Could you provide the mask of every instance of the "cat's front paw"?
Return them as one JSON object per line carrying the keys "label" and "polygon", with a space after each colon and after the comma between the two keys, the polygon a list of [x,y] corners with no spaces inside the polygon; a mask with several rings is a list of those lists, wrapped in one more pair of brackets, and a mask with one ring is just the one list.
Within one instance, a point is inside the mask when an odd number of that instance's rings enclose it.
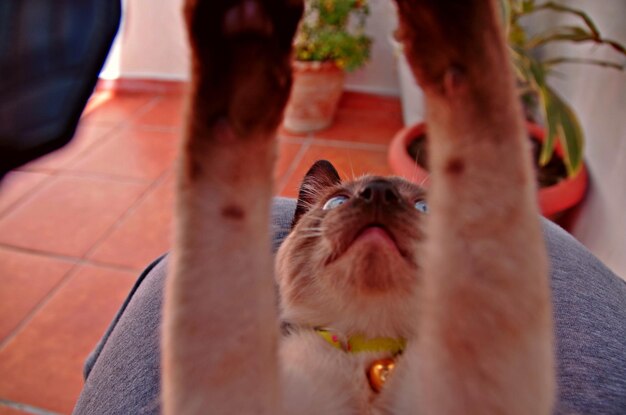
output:
{"label": "cat's front paw", "polygon": [[[210,53],[214,50],[219,50],[220,46],[224,46],[223,42],[238,36],[244,36],[255,37],[259,40],[274,44],[283,54],[288,54],[291,47],[292,39],[302,14],[303,6],[302,0],[186,0],[184,8],[184,14],[189,36],[194,52],[198,54],[197,58],[202,59],[202,53]],[[203,58],[212,58],[211,55]]]}
{"label": "cat's front paw", "polygon": [[195,93],[201,97],[203,114],[207,120],[227,121],[237,135],[244,136],[252,134],[258,130],[271,130],[278,127],[291,85],[291,45],[303,9],[302,0],[186,0],[184,13],[192,54],[193,78]]}

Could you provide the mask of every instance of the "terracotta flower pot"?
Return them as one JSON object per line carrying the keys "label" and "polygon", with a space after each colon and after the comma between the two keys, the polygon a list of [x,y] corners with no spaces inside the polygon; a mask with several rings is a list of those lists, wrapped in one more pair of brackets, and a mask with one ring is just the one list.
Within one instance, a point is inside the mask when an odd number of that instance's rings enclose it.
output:
{"label": "terracotta flower pot", "polygon": [[[581,202],[585,194],[588,184],[588,173],[585,164],[575,176],[566,178],[551,186],[540,188],[538,198],[541,212],[544,216],[552,218]],[[400,130],[393,139],[389,148],[388,159],[393,172],[411,181],[427,188],[429,184],[429,172],[423,168],[411,158],[407,150],[412,140],[427,132],[425,123],[419,123]],[[538,125],[528,122],[527,128],[530,135],[541,142],[545,140],[545,130]],[[557,156],[562,156],[562,151],[557,144],[556,151]]]}
{"label": "terracotta flower pot", "polygon": [[324,62],[310,62],[294,61],[293,66],[293,83],[290,97],[284,115],[283,124],[286,129],[297,133],[316,131],[326,128],[332,123],[343,88],[345,75],[343,70],[339,69],[334,63]]}

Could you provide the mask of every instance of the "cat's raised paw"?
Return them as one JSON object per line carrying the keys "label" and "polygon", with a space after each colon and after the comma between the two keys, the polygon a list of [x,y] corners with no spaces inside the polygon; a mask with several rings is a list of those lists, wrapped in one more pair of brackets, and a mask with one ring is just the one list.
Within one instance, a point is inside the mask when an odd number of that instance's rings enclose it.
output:
{"label": "cat's raised paw", "polygon": [[193,110],[198,114],[197,119],[214,126],[218,123],[228,125],[229,134],[221,135],[227,137],[248,137],[260,134],[269,135],[279,125],[291,85],[291,50],[293,38],[303,10],[302,0],[186,0],[184,11],[192,55]]}
{"label": "cat's raised paw", "polygon": [[244,0],[232,7],[226,12],[222,25],[222,30],[225,35],[230,36],[245,33],[256,33],[267,36],[271,35],[273,31],[273,24],[257,0]]}
{"label": "cat's raised paw", "polygon": [[186,0],[184,8],[184,15],[192,48],[197,54],[196,58],[201,58],[208,53],[219,49],[225,39],[241,36],[255,37],[259,40],[273,44],[279,47],[282,53],[286,53],[290,51],[292,39],[303,11],[303,5],[302,0]]}

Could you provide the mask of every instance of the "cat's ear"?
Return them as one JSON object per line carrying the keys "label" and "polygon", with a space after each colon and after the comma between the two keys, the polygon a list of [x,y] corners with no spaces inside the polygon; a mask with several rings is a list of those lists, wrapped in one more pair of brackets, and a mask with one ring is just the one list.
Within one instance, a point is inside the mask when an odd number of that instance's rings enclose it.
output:
{"label": "cat's ear", "polygon": [[308,211],[312,207],[323,192],[330,187],[336,186],[341,183],[340,176],[332,164],[325,160],[317,160],[306,174],[300,187],[296,208],[292,224],[292,228],[296,225],[302,215]]}

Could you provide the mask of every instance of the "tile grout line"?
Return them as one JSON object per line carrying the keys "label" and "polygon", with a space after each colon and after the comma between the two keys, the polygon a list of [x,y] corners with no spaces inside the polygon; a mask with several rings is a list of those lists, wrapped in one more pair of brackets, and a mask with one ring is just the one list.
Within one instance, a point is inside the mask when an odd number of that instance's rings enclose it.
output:
{"label": "tile grout line", "polygon": [[[0,352],[24,329],[25,329],[41,310],[46,307],[51,300],[75,277],[81,267],[85,265],[97,265],[97,263],[89,263],[89,261],[82,259],[80,259],[74,263],[57,284],[48,291],[41,299],[21,320],[3,339],[0,339]],[[105,267],[103,265],[102,268],[107,268],[120,271],[129,271],[137,274],[138,275],[140,271],[125,269],[109,265]]]}
{"label": "tile grout line", "polygon": [[69,281],[78,271],[78,270],[82,264],[80,262],[76,262],[64,275],[59,282],[46,293],[42,298],[22,319],[0,342],[0,352],[2,352],[7,345],[31,322],[38,312],[42,310],[49,302]]}
{"label": "tile grout line", "polygon": [[315,135],[311,134],[302,142],[301,147],[297,153],[294,157],[283,177],[276,186],[275,193],[277,196],[283,193],[287,184],[301,162],[303,160],[304,156],[311,146]]}
{"label": "tile grout line", "polygon": [[[51,300],[55,295],[65,287],[83,265],[99,265],[103,267],[137,273],[137,270],[90,260],[86,257],[109,235],[130,212],[135,210],[138,206],[156,186],[164,181],[169,173],[169,169],[166,169],[158,178],[151,183],[137,199],[96,242],[79,258],[64,257],[60,255],[56,256],[56,259],[61,259],[67,262],[74,263],[57,284],[49,290],[47,294],[28,312],[9,334],[4,337],[0,342],[0,350],[5,348],[33,319]],[[153,97],[150,102],[143,107],[143,111],[136,111],[135,116],[124,122],[120,123],[116,128],[113,128],[106,134],[112,137],[114,133],[127,127],[135,117],[137,117],[150,110],[161,97]],[[55,255],[50,254],[28,249],[21,249],[10,245],[0,244],[2,246],[6,248],[55,258]],[[49,178],[43,180],[41,185],[36,186],[37,190],[45,184],[49,185],[62,176],[62,171],[59,170],[52,173]],[[76,162],[80,157],[85,155],[88,149],[83,152],[74,159]],[[11,211],[14,211],[16,202],[12,207]],[[23,203],[28,202],[25,199]]]}
{"label": "tile grout line", "polygon": [[132,128],[142,131],[152,132],[165,133],[180,133],[182,128],[181,126],[166,126],[151,124],[133,124]]}
{"label": "tile grout line", "polygon": [[[150,100],[133,111],[129,116],[119,123],[120,124],[126,126],[130,124],[135,120],[144,115],[149,111],[155,107],[160,101],[164,99],[163,95],[158,93],[148,93],[154,96]],[[110,124],[106,121],[99,121],[95,120],[91,122],[93,122],[97,125]],[[91,114],[87,114],[86,120],[88,120]],[[97,108],[93,110],[94,114],[97,110]]]}
{"label": "tile grout line", "polygon": [[147,179],[137,178],[106,173],[98,173],[83,171],[59,171],[56,177],[75,178],[83,178],[101,180],[114,181],[119,183],[132,184],[142,184],[144,185],[158,179],[158,177],[152,179],[148,178]]}
{"label": "tile grout line", "polygon": [[388,151],[388,144],[380,144],[368,143],[364,142],[336,140],[320,138],[315,138],[313,145],[325,145],[331,147],[355,149],[375,151]]}
{"label": "tile grout line", "polygon": [[[71,178],[101,180],[116,183],[121,183],[129,185],[147,186],[144,191],[138,198],[142,198],[145,192],[149,191],[153,186],[155,181],[160,180],[162,175],[153,180],[145,179],[138,179],[97,173],[57,171],[37,185],[30,191],[11,204],[5,209],[0,212],[0,222],[5,220],[18,212],[19,208],[27,204],[35,198],[45,189],[50,187],[63,178]],[[4,243],[0,243],[0,246],[9,247],[14,246]],[[47,251],[32,250],[36,253],[47,253]],[[28,249],[21,247],[15,246],[17,248]],[[75,256],[70,258],[76,259]]]}
{"label": "tile grout line", "polygon": [[[108,137],[96,146],[91,146],[83,151],[76,157],[71,160],[65,167],[70,168],[78,163],[80,158],[85,156],[97,149],[103,146],[117,135],[127,130],[132,129],[137,126],[134,121],[144,115],[155,107],[158,103],[164,99],[161,94],[156,94],[148,102],[137,109],[126,119],[120,122],[107,133]],[[118,176],[114,174],[108,174],[88,172],[84,172],[79,170],[73,171],[61,169],[56,171],[56,176],[67,177],[83,177],[100,179],[115,180],[121,182],[140,184],[144,184],[151,181],[158,180],[160,176],[155,179],[144,179],[125,176]]]}
{"label": "tile grout line", "polygon": [[[313,145],[325,145],[330,147],[334,147],[356,149],[375,151],[387,151],[390,144],[378,144],[347,140],[339,140],[319,138],[313,137]],[[298,144],[303,144],[309,140],[309,138],[290,137],[280,136],[279,139],[284,142]]]}
{"label": "tile grout line", "polygon": [[[160,95],[152,96],[149,101],[132,112],[127,119],[113,123],[99,123],[96,121],[92,121],[92,125],[101,127],[110,126],[110,130],[101,136],[107,139],[101,138],[97,144],[91,145],[80,152],[63,166],[65,168],[70,168],[78,162],[80,158],[82,158],[92,152],[96,149],[101,147],[108,142],[115,136],[131,126],[133,120],[143,115],[153,108],[162,98]],[[89,122],[89,113],[83,120],[82,116],[79,124],[84,120]],[[61,173],[63,169],[51,169],[57,174]],[[97,107],[94,111],[97,111]]]}
{"label": "tile grout line", "polygon": [[99,239],[95,241],[87,251],[82,255],[81,259],[88,260],[89,258],[113,232],[121,226],[125,219],[126,219],[137,210],[143,201],[154,192],[157,187],[166,181],[166,180],[172,172],[170,167],[164,171],[161,175],[150,184],[129,207],[125,212],[121,214],[113,224],[103,233]]}
{"label": "tile grout line", "polygon": [[[59,292],[63,289],[78,272],[81,267],[85,265],[93,265],[114,270],[121,271],[131,272],[139,274],[137,270],[109,264],[99,263],[94,261],[90,261],[84,258],[60,257],[56,259],[62,259],[67,262],[73,262],[72,266],[67,271],[56,285],[51,288],[41,299],[20,321],[4,338],[0,339],[0,352],[15,338],[56,295]],[[0,243],[0,247],[8,248],[18,251],[33,253],[27,249],[23,249],[5,245]]]}
{"label": "tile grout line", "polygon": [[0,407],[4,406],[10,408],[15,409],[26,412],[30,414],[37,415],[61,415],[58,413],[50,411],[30,405],[22,403],[12,401],[0,398]]}
{"label": "tile grout line", "polygon": [[153,178],[138,178],[107,173],[102,173],[85,171],[75,170],[77,171],[59,170],[50,169],[48,170],[37,170],[37,171],[26,170],[22,172],[45,174],[51,177],[43,180],[45,181],[54,178],[82,178],[113,181],[120,183],[133,184],[147,184],[157,179],[159,177]]}
{"label": "tile grout line", "polygon": [[0,211],[0,220],[1,220],[8,216],[11,212],[16,210],[19,206],[23,206],[25,204],[30,200],[44,188],[49,186],[53,181],[56,175],[52,174],[44,173],[39,172],[39,174],[45,174],[49,176],[36,185],[29,191],[25,194],[21,196],[16,200]]}
{"label": "tile grout line", "polygon": [[96,260],[77,257],[73,257],[46,251],[43,251],[35,249],[16,246],[3,243],[0,243],[0,248],[3,249],[24,254],[34,255],[40,257],[74,264],[79,263],[82,265],[86,265],[95,266],[112,270],[131,272],[135,272],[136,273],[141,272],[141,269]]}
{"label": "tile grout line", "polygon": [[[161,100],[161,96],[158,95],[151,98],[148,102],[141,106],[131,113],[127,119],[113,123],[99,123],[93,120],[92,125],[97,126],[101,128],[108,127],[111,129],[102,135],[97,144],[91,145],[80,152],[66,163],[63,167],[67,168],[75,164],[81,158],[87,155],[97,148],[103,146],[106,142],[111,141],[112,137],[129,127],[131,125],[133,120],[143,115],[153,108]],[[80,118],[78,127],[83,120],[89,121],[89,114],[84,118]],[[49,169],[50,172],[58,174],[62,169]]]}
{"label": "tile grout line", "polygon": [[[80,158],[82,158],[93,152],[94,150],[103,146],[110,141],[117,135],[130,128],[133,121],[146,113],[154,107],[162,98],[158,95],[153,97],[145,104],[141,106],[131,113],[128,118],[119,122],[106,134],[107,138],[96,145],[89,146],[81,152],[64,166],[66,168],[70,168],[78,163]],[[63,169],[59,169],[56,173],[61,173]],[[85,119],[88,122],[89,113]],[[98,123],[94,121],[94,125],[98,125]]]}
{"label": "tile grout line", "polygon": [[66,162],[61,168],[54,170],[56,174],[62,173],[64,169],[70,168],[74,165],[78,163],[79,159],[82,159],[92,153],[99,148],[103,147],[107,143],[113,140],[113,138],[122,132],[126,129],[126,122],[121,122],[111,128],[106,134],[103,134],[98,143],[95,143],[82,150],[81,152],[71,159]]}
{"label": "tile grout line", "polygon": [[291,137],[278,134],[277,135],[277,139],[279,143],[281,142],[297,144],[303,144],[308,141],[311,137],[307,136],[308,137]]}
{"label": "tile grout line", "polygon": [[[63,166],[68,168],[77,163],[79,159],[108,142],[118,133],[127,128],[133,122],[131,121],[146,113],[154,107],[162,98],[159,94],[150,99],[151,100],[139,108],[126,120],[119,122],[107,132],[102,135],[98,142],[91,145],[80,152]],[[43,174],[47,174],[49,177],[43,180],[26,194],[23,195],[0,212],[0,219],[3,219],[31,200],[45,187],[49,186],[59,177],[63,176],[68,172],[64,172],[63,169],[47,169],[43,168],[42,170],[27,170],[25,171]]]}

